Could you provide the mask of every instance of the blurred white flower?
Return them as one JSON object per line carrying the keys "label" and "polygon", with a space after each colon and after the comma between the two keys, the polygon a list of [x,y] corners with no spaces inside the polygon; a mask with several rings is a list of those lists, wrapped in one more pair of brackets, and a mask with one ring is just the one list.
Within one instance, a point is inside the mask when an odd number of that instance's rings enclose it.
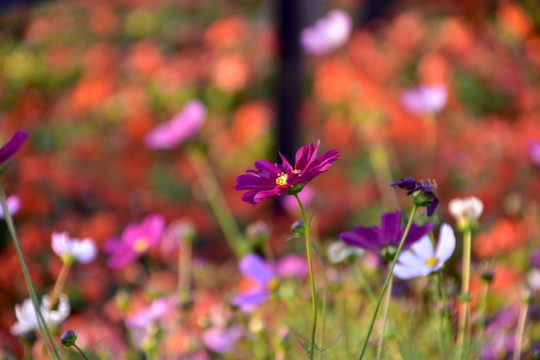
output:
{"label": "blurred white flower", "polygon": [[344,44],[349,38],[352,28],[352,20],[347,12],[340,10],[331,10],[325,17],[320,19],[311,27],[304,29],[301,33],[301,44],[306,52],[315,55],[326,55],[334,49]]}
{"label": "blurred white flower", "polygon": [[[12,195],[8,197],[7,197],[6,201],[9,213],[12,215],[16,214],[20,209],[22,204],[21,199],[16,195]],[[0,218],[4,220],[5,216],[2,207],[0,205]]]}
{"label": "blurred white flower", "polygon": [[358,257],[362,256],[365,252],[362,248],[350,246],[341,241],[336,241],[331,243],[330,243],[327,249],[327,255],[330,262],[334,264],[338,263],[350,258],[354,257]]}
{"label": "blurred white flower", "polygon": [[[22,305],[15,305],[15,312],[17,321],[11,328],[11,333],[16,336],[22,335],[38,328],[39,328],[38,317],[31,299],[28,298],[23,301]],[[49,325],[58,325],[64,321],[69,316],[71,309],[69,299],[65,294],[60,295],[58,304],[55,309],[50,309],[51,304],[48,296],[44,295],[41,307],[41,312],[45,321]]]}
{"label": "blurred white flower", "polygon": [[417,242],[412,245],[410,249],[400,255],[394,269],[394,275],[402,279],[407,279],[426,276],[440,269],[443,265],[451,256],[455,248],[455,236],[451,227],[447,224],[442,224],[436,251],[434,251],[432,243],[428,236],[425,236]]}
{"label": "blurred white flower", "polygon": [[463,199],[457,198],[450,201],[448,207],[450,213],[457,221],[459,227],[462,228],[467,226],[476,221],[481,215],[483,211],[483,205],[482,201],[475,197],[471,196]]}
{"label": "blurred white flower", "polygon": [[76,261],[83,263],[88,263],[94,260],[97,254],[97,250],[96,246],[92,240],[88,238],[81,240],[74,238],[72,239],[67,232],[54,232],[52,235],[52,248],[55,253],[60,256],[63,262],[67,264],[71,264]]}

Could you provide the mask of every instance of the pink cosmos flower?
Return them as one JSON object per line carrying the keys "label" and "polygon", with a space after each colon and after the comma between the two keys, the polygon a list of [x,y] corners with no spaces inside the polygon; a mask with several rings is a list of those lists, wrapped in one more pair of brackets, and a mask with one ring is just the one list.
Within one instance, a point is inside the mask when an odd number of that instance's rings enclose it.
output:
{"label": "pink cosmos flower", "polygon": [[[6,198],[6,200],[9,213],[12,215],[16,214],[20,209],[22,204],[21,199],[16,195],[12,195]],[[0,205],[0,218],[4,220],[5,216],[3,210]]]}
{"label": "pink cosmos flower", "polygon": [[348,13],[341,10],[331,10],[325,17],[320,19],[311,27],[307,28],[302,31],[300,40],[302,46],[307,53],[320,56],[328,54],[334,49],[344,44],[349,38],[352,28],[352,21]]}
{"label": "pink cosmos flower", "polygon": [[114,269],[120,269],[135,261],[152,248],[159,242],[163,234],[165,226],[165,219],[160,214],[150,214],[139,224],[134,223],[127,226],[123,232],[121,238],[115,237],[108,239],[104,245],[104,250],[111,255],[107,262],[108,266]]}
{"label": "pink cosmos flower", "polygon": [[320,174],[328,170],[332,162],[336,161],[340,155],[337,150],[330,150],[317,157],[320,141],[319,139],[315,148],[312,142],[310,145],[301,147],[296,154],[296,159],[294,169],[289,163],[280,153],[282,164],[278,165],[266,160],[259,160],[254,163],[257,170],[248,170],[243,174],[236,178],[237,184],[234,188],[237,190],[248,190],[242,196],[242,200],[250,204],[255,205],[264,199],[275,195],[280,196],[287,194],[298,194],[307,183]]}
{"label": "pink cosmos flower", "polygon": [[408,112],[415,115],[430,114],[437,114],[443,109],[447,101],[447,90],[444,84],[429,85],[420,86],[415,90],[404,91],[401,96],[401,102]]}
{"label": "pink cosmos flower", "polygon": [[161,320],[169,314],[177,303],[176,296],[171,296],[167,298],[157,298],[148,306],[140,309],[132,315],[126,319],[126,325],[131,328],[144,328],[151,323]]}
{"label": "pink cosmos flower", "polygon": [[198,132],[204,123],[206,118],[207,112],[204,106],[200,101],[192,100],[185,105],[182,111],[169,121],[161,124],[147,133],[144,139],[147,146],[153,149],[171,149],[177,146]]}

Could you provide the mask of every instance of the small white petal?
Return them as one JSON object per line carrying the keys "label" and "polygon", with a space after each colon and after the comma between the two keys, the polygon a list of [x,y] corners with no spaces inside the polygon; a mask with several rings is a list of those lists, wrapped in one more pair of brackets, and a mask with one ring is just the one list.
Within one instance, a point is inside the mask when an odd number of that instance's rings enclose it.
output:
{"label": "small white petal", "polygon": [[436,268],[437,270],[450,258],[453,253],[455,249],[456,242],[455,235],[452,228],[448,224],[444,223],[441,226],[438,245],[437,244],[436,256],[438,263]]}
{"label": "small white petal", "polygon": [[97,250],[96,246],[92,240],[87,238],[77,243],[77,247],[73,254],[79,262],[84,263],[88,263],[94,260],[97,254]]}
{"label": "small white petal", "polygon": [[429,237],[429,236],[426,235],[412,245],[411,248],[417,256],[419,258],[423,260],[424,262],[432,258],[433,258],[434,254],[433,246]]}

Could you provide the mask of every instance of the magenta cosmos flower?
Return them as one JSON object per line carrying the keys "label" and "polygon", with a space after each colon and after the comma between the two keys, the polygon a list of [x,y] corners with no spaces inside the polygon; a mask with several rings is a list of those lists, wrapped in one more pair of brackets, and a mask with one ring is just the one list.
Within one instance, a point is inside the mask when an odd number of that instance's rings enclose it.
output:
{"label": "magenta cosmos flower", "polygon": [[28,136],[27,132],[24,130],[18,129],[11,138],[5,145],[0,148],[0,163],[3,163],[10,159],[18,150],[24,142]]}
{"label": "magenta cosmos flower", "polygon": [[120,238],[116,237],[108,239],[104,245],[104,250],[111,255],[107,262],[108,266],[114,269],[120,269],[135,261],[157,244],[160,240],[163,234],[165,226],[165,220],[160,214],[150,214],[139,224],[131,224],[126,227]]}
{"label": "magenta cosmos flower", "polygon": [[259,160],[254,163],[257,170],[248,170],[243,174],[236,178],[238,184],[234,188],[237,190],[247,190],[242,196],[242,200],[250,204],[255,205],[264,199],[275,195],[280,196],[287,194],[291,195],[298,194],[307,183],[318,175],[328,170],[332,162],[336,161],[340,155],[337,150],[330,150],[317,157],[320,141],[319,139],[315,147],[312,142],[308,146],[304,146],[297,150],[294,169],[289,163],[280,153],[282,164],[279,165],[266,160]]}
{"label": "magenta cosmos flower", "polygon": [[[377,254],[381,255],[384,259],[389,260],[393,258],[405,231],[405,227],[401,227],[401,211],[383,212],[381,216],[381,221],[380,226],[373,226],[365,227],[355,226],[355,231],[351,232],[344,232],[339,235],[340,240],[350,245],[359,247]],[[405,251],[413,244],[429,233],[433,227],[432,223],[422,226],[417,225],[413,221],[403,246],[403,251]]]}
{"label": "magenta cosmos flower", "polygon": [[207,112],[205,107],[200,101],[192,100],[185,105],[182,111],[169,121],[159,125],[146,134],[144,141],[149,148],[156,149],[172,149],[197,133],[205,122]]}

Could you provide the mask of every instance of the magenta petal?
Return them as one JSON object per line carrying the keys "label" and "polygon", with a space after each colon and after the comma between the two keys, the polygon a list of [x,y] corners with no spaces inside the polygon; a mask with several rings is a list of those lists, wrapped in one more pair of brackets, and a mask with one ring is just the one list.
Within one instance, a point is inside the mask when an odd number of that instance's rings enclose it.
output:
{"label": "magenta petal", "polygon": [[0,164],[6,161],[14,155],[18,150],[27,138],[28,136],[27,131],[19,129],[13,135],[10,139],[0,150]]}
{"label": "magenta petal", "polygon": [[401,223],[401,211],[395,211],[397,212],[383,213],[381,216],[381,228],[383,231],[384,240],[386,244],[393,244],[397,239],[401,239],[400,235]]}

